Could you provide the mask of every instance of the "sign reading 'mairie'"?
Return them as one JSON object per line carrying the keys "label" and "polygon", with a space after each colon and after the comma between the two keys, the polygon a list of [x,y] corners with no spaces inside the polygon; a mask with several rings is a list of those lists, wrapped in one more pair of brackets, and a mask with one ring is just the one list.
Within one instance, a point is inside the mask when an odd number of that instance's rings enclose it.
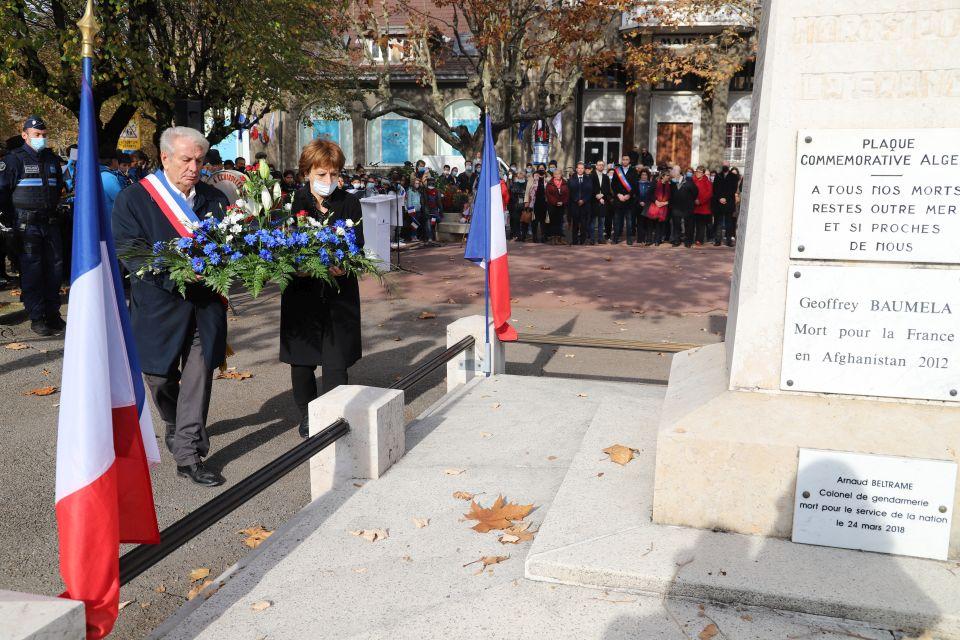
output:
{"label": "sign reading 'mairie'", "polygon": [[792,538],[794,542],[947,560],[957,469],[956,462],[840,452],[800,448],[799,455]]}
{"label": "sign reading 'mairie'", "polygon": [[787,390],[949,401],[960,400],[960,269],[858,266],[794,265],[789,266],[780,389]]}
{"label": "sign reading 'mairie'", "polygon": [[960,129],[933,129],[801,130],[798,134],[791,257],[795,259],[815,259],[939,263],[960,263],[960,249],[957,244],[960,233]]}

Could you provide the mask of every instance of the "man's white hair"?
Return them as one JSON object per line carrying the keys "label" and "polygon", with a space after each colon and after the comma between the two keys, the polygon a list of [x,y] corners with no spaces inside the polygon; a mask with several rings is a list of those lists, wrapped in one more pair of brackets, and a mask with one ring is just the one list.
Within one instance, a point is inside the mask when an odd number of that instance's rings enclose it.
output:
{"label": "man's white hair", "polygon": [[174,152],[173,146],[176,140],[182,138],[186,138],[202,149],[205,156],[210,147],[210,144],[200,131],[189,127],[179,126],[174,126],[163,131],[160,140],[160,149],[162,153],[171,154]]}

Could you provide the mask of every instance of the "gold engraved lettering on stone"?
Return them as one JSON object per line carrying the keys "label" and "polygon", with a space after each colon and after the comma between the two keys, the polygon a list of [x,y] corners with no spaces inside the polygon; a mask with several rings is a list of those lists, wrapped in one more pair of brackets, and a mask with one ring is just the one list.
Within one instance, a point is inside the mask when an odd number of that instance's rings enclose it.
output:
{"label": "gold engraved lettering on stone", "polygon": [[897,43],[905,45],[913,41],[960,38],[960,9],[907,11],[880,13],[811,16],[794,18],[794,43],[800,45],[835,43]]}
{"label": "gold engraved lettering on stone", "polygon": [[878,71],[801,74],[801,100],[832,100],[944,98],[960,98],[960,69],[935,69],[929,70]]}

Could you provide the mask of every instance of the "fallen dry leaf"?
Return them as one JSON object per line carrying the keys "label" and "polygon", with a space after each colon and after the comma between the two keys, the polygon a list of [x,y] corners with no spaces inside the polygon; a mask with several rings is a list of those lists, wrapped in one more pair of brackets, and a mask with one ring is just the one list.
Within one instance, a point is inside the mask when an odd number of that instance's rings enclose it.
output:
{"label": "fallen dry leaf", "polygon": [[10,343],[4,344],[4,348],[11,350],[20,350],[29,349],[30,347],[28,344],[20,342],[14,342]]}
{"label": "fallen dry leaf", "polygon": [[753,620],[752,616],[748,614],[743,614],[742,616],[741,614],[741,619],[745,621],[749,622]]}
{"label": "fallen dry leaf", "polygon": [[457,491],[452,494],[455,499],[463,500],[468,501],[473,499],[474,495],[470,493],[462,491]]}
{"label": "fallen dry leaf", "polygon": [[603,452],[608,454],[611,461],[623,466],[630,462],[633,458],[636,450],[619,444],[615,444],[603,450]]}
{"label": "fallen dry leaf", "polygon": [[253,549],[258,547],[262,542],[272,535],[273,531],[264,529],[262,526],[257,525],[243,530],[238,531],[238,533],[247,536],[244,541],[244,542],[248,547]]}
{"label": "fallen dry leaf", "polygon": [[354,573],[362,574],[367,572],[369,570],[365,567],[357,567],[352,569]]}
{"label": "fallen dry leaf", "polygon": [[227,370],[227,371],[218,373],[215,379],[222,379],[243,380],[248,379],[253,377],[252,372],[246,371]]}
{"label": "fallen dry leaf", "polygon": [[597,478],[601,478],[606,474],[603,472],[598,472],[596,476]]}
{"label": "fallen dry leaf", "polygon": [[430,521],[429,518],[413,518],[414,525],[418,528],[424,528],[428,526]]}
{"label": "fallen dry leaf", "polygon": [[471,528],[480,533],[485,533],[493,529],[502,530],[513,526],[513,521],[523,520],[532,510],[534,505],[521,505],[507,502],[501,494],[490,508],[483,508],[475,501],[471,501],[471,509],[469,513],[464,514],[466,519],[479,521]]}
{"label": "fallen dry leaf", "polygon": [[612,257],[607,256],[607,257],[603,258],[606,260],[604,261],[610,262],[612,261]]}
{"label": "fallen dry leaf", "polygon": [[453,476],[462,474],[467,470],[460,468],[448,468],[443,470],[445,474]]}
{"label": "fallen dry leaf", "polygon": [[465,567],[478,563],[482,563],[481,568],[477,571],[475,575],[478,575],[482,573],[486,567],[503,562],[509,558],[509,556],[485,556],[463,565]]}
{"label": "fallen dry leaf", "polygon": [[453,298],[449,298],[446,302],[449,304],[457,304],[457,301]]}
{"label": "fallen dry leaf", "polygon": [[149,608],[150,604],[150,602],[144,602],[140,604],[141,609],[145,609]]}
{"label": "fallen dry leaf", "polygon": [[488,432],[480,432],[481,437],[484,438],[489,438],[493,436],[493,434]]}
{"label": "fallen dry leaf", "polygon": [[127,600],[129,601],[124,601],[119,603],[118,607],[118,611],[123,609],[134,601],[135,600]]}
{"label": "fallen dry leaf", "polygon": [[717,625],[713,623],[709,623],[698,635],[698,640],[709,640],[717,635],[719,632]]}
{"label": "fallen dry leaf", "polygon": [[41,372],[41,374],[42,376],[47,377],[49,376],[51,372],[47,369],[43,369]]}
{"label": "fallen dry leaf", "polygon": [[161,583],[161,584],[154,589],[156,593],[165,593],[166,589],[165,585]]}
{"label": "fallen dry leaf", "polygon": [[250,608],[252,611],[259,612],[271,607],[273,603],[267,600],[261,600],[251,604]]}
{"label": "fallen dry leaf", "polygon": [[577,397],[584,398],[588,397],[588,395],[583,393],[579,393],[578,392]]}
{"label": "fallen dry leaf", "polygon": [[530,524],[529,522],[519,522],[514,525],[505,529],[499,540],[502,544],[518,544],[516,543],[532,540],[536,531],[528,531]]}
{"label": "fallen dry leaf", "polygon": [[569,358],[574,358],[577,356],[574,354],[565,354],[564,357]]}
{"label": "fallen dry leaf", "polygon": [[362,538],[371,542],[375,542],[389,537],[388,530],[384,529],[373,529],[369,530],[354,530],[350,531],[351,534]]}
{"label": "fallen dry leaf", "polygon": [[27,396],[47,396],[51,395],[57,391],[57,387],[53,386],[48,386],[44,387],[36,388],[22,394],[22,395]]}
{"label": "fallen dry leaf", "polygon": [[424,320],[425,319],[433,319],[437,317],[435,313],[427,311],[424,311],[419,314],[418,319]]}
{"label": "fallen dry leaf", "polygon": [[491,405],[492,410],[493,409],[497,409],[501,407],[501,403],[495,403]]}
{"label": "fallen dry leaf", "polygon": [[210,572],[209,568],[198,568],[191,571],[188,577],[191,582],[197,582],[209,576]]}
{"label": "fallen dry leaf", "polygon": [[542,270],[547,271],[552,269],[552,267],[544,265],[542,265],[539,267],[541,271]]}
{"label": "fallen dry leaf", "polygon": [[545,458],[549,461],[553,461],[557,459],[557,457],[558,456],[552,455]]}
{"label": "fallen dry leaf", "polygon": [[213,580],[206,580],[201,583],[196,585],[188,592],[187,597],[187,601],[191,600],[197,596],[202,591],[209,586],[213,584]]}
{"label": "fallen dry leaf", "polygon": [[21,290],[17,289],[14,289],[10,290],[9,295],[12,297],[20,297],[22,294]]}

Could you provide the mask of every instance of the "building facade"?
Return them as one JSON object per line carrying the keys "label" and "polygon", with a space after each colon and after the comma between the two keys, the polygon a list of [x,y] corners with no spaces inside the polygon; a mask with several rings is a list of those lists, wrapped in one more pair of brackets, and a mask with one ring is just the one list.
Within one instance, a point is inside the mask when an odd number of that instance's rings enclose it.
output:
{"label": "building facade", "polygon": [[[703,95],[694,76],[677,83],[630,90],[626,72],[615,66],[601,80],[580,83],[574,99],[557,119],[540,127],[549,135],[547,156],[563,167],[573,167],[577,161],[617,161],[624,152],[645,148],[651,152],[658,163],[695,166],[703,161]],[[372,94],[365,104],[344,104],[339,119],[320,116],[309,104],[299,105],[290,112],[274,114],[278,132],[267,142],[249,140],[249,154],[266,151],[271,162],[281,168],[295,168],[302,147],[318,136],[336,141],[344,150],[347,165],[385,170],[422,159],[435,168],[447,164],[462,166],[463,158],[424,123],[391,113],[370,122],[362,117],[363,108],[377,105]],[[728,104],[725,157],[732,165],[742,167],[746,159],[753,86],[754,62],[748,61],[743,70],[731,80]],[[445,100],[444,115],[449,123],[478,127],[480,110],[471,100],[466,88],[466,65],[451,64],[438,70],[438,81]],[[707,16],[682,29],[671,28],[660,31],[625,13],[621,22],[622,42],[641,31],[665,48],[681,46],[702,35],[725,27],[730,22],[722,15]],[[502,134],[497,144],[499,156],[506,162],[521,165],[534,159],[533,139],[534,127],[527,127],[520,138],[517,128]],[[414,104],[428,97],[412,78],[399,77],[391,85],[395,96]],[[390,55],[397,51],[397,62],[402,61],[403,39],[400,34],[391,39]]]}

